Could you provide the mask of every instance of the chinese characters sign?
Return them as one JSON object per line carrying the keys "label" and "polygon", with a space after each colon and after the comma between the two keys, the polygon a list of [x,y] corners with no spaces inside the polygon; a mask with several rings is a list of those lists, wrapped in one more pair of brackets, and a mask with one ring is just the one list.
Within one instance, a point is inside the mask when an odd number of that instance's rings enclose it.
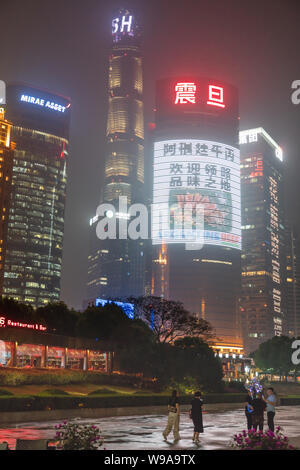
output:
{"label": "chinese characters sign", "polygon": [[177,83],[175,87],[175,93],[176,95],[175,100],[175,104],[181,103],[179,104],[191,103],[195,104],[196,102],[196,85],[193,83],[188,83],[184,82],[186,83]]}
{"label": "chinese characters sign", "polygon": [[196,95],[197,89],[197,85],[193,82],[178,82],[175,86],[175,104],[185,104],[189,103],[196,104],[197,100],[201,101],[206,97],[207,101],[205,102],[209,105],[225,108],[224,99],[224,88],[222,87],[210,84],[203,88],[198,91],[198,96]]}
{"label": "chinese characters sign", "polygon": [[171,140],[156,142],[154,146],[154,178],[153,199],[152,238],[153,244],[168,243],[186,243],[188,236],[183,225],[180,229],[180,221],[183,209],[190,208],[191,213],[200,205],[203,209],[204,220],[203,233],[203,244],[218,245],[241,249],[240,179],[240,156],[237,148],[222,143],[203,140],[187,139],[185,140]]}
{"label": "chinese characters sign", "polygon": [[[215,124],[219,130],[223,125],[232,132],[233,138],[229,142],[235,145],[238,128],[238,118],[239,114],[238,103],[238,92],[237,88],[230,84],[213,78],[205,77],[193,77],[175,78],[171,77],[156,81],[156,92],[155,121],[158,129],[161,123],[176,121],[182,122],[186,121],[201,122]],[[200,134],[204,137],[207,134]]]}

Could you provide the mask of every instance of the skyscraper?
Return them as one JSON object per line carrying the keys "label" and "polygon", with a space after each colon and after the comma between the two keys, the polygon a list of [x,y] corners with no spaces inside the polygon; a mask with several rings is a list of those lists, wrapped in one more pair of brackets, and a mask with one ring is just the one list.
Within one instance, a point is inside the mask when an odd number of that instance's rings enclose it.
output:
{"label": "skyscraper", "polygon": [[[119,10],[112,20],[112,49],[109,58],[108,89],[108,111],[106,135],[106,150],[104,166],[104,184],[100,202],[113,205],[112,215],[117,222],[131,220],[126,209],[119,209],[119,197],[127,198],[127,206],[136,202],[141,203],[144,199],[144,123],[143,100],[143,68],[141,52],[141,31],[135,15],[127,10]],[[142,295],[144,291],[144,257],[145,245],[142,240],[118,239],[114,240],[108,239],[100,240],[96,234],[98,219],[97,215],[91,221],[90,234],[91,238],[88,265],[87,295],[90,300],[100,296],[107,299],[125,297],[129,295]]]}
{"label": "skyscraper", "polygon": [[12,138],[16,144],[14,156],[12,176],[12,194],[8,225],[8,236],[4,275],[3,294],[16,300],[38,307],[59,299],[64,230],[64,219],[66,192],[68,147],[69,142],[70,102],[68,98],[43,90],[22,84],[13,84],[7,86],[7,116],[12,122]]}
{"label": "skyscraper", "polygon": [[0,107],[0,294],[2,294],[3,286],[5,256],[6,258],[7,240],[8,218],[11,198],[12,176],[14,143],[11,140],[11,130],[12,124],[5,119],[5,111],[4,107]]}
{"label": "skyscraper", "polygon": [[300,242],[298,234],[294,227],[287,227],[286,234],[286,254],[287,258],[286,263],[286,284],[287,306],[287,334],[292,337],[300,337]]}
{"label": "skyscraper", "polygon": [[263,342],[271,338],[275,335],[281,335],[286,331],[284,322],[286,310],[285,295],[285,239],[283,185],[283,160],[282,150],[272,137],[262,128],[240,131],[241,165],[241,174],[242,232],[242,282],[241,311],[243,322],[244,344],[248,351],[253,351]]}
{"label": "skyscraper", "polygon": [[[186,309],[211,323],[221,344],[229,350],[238,347],[242,352],[242,344],[239,325],[238,302],[240,283],[240,254],[241,244],[240,221],[240,165],[238,141],[238,94],[236,88],[229,84],[209,78],[197,77],[182,80],[178,77],[161,80],[157,82],[156,125],[154,140],[154,158],[152,240],[154,247],[152,294],[183,302]],[[192,239],[198,234],[197,209],[200,205],[203,210],[203,228],[199,227],[200,243]]]}

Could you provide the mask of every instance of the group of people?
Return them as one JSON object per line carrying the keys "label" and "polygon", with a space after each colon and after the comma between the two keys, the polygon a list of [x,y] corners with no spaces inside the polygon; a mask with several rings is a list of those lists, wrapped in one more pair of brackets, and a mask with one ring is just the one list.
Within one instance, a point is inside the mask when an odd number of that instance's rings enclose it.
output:
{"label": "group of people", "polygon": [[253,429],[263,431],[264,423],[264,413],[266,409],[267,415],[267,421],[269,429],[274,432],[274,427],[275,407],[277,402],[277,398],[273,388],[271,387],[266,390],[266,397],[260,392],[253,395],[249,389],[248,394],[246,398],[245,411],[246,416],[247,420],[247,424],[248,430]]}
{"label": "group of people", "polygon": [[[173,428],[174,440],[177,443],[180,439],[179,431],[180,413],[180,409],[178,395],[177,391],[173,390],[168,406],[168,420],[167,425],[163,433],[164,440],[166,440]],[[201,392],[197,391],[194,395],[189,413],[189,415],[193,422],[194,426],[193,442],[199,443],[199,434],[203,433],[203,429],[202,408],[203,402]]]}
{"label": "group of people", "polygon": [[[267,419],[269,430],[274,431],[274,425],[275,407],[277,402],[277,398],[273,388],[269,387],[266,391],[266,397],[261,393],[252,394],[249,389],[246,400],[245,409],[248,430],[253,429],[263,431],[264,423],[264,412],[267,411]],[[179,428],[180,418],[180,408],[178,394],[174,389],[169,400],[168,409],[168,420],[167,425],[162,434],[165,441],[167,440],[169,434],[173,430],[175,444],[180,440]],[[202,406],[203,402],[201,392],[197,391],[192,400],[189,415],[193,422],[194,427],[193,442],[198,445],[199,441],[199,434],[203,432]]]}

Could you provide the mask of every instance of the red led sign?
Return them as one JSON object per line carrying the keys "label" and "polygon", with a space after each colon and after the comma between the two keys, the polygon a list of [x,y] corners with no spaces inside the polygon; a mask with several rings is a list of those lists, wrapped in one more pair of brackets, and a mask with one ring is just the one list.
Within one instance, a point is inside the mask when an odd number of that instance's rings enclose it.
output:
{"label": "red led sign", "polygon": [[[197,85],[193,82],[177,82],[175,86],[175,104],[185,104],[189,103],[196,104],[197,100],[196,93],[197,89]],[[224,88],[216,85],[209,84],[206,93],[207,104],[210,105],[225,108],[224,99]],[[201,101],[201,98],[198,99]]]}
{"label": "red led sign", "polygon": [[47,329],[46,327],[40,324],[33,323],[35,324],[28,323],[16,322],[9,319],[3,316],[1,316],[0,319],[0,327],[4,327],[2,328],[8,327],[12,327],[23,328],[41,331],[46,331]]}
{"label": "red led sign", "polygon": [[176,84],[175,89],[176,96],[175,100],[175,104],[181,103],[179,104],[191,103],[195,104],[196,102],[196,88],[197,90],[195,83],[187,82],[180,82]]}

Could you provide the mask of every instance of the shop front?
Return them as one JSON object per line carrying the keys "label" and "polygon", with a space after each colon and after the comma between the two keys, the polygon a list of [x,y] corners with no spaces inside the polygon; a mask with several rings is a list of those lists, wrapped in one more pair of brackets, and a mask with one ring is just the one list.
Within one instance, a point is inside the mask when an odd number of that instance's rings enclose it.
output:
{"label": "shop front", "polygon": [[0,367],[33,368],[62,369],[69,369],[89,371],[95,371],[107,373],[111,373],[113,369],[113,349],[112,345],[103,341],[95,341],[84,338],[79,338],[64,336],[48,333],[46,327],[42,325],[34,325],[16,322],[11,326],[13,322],[8,322],[6,318],[1,317],[0,326]]}

